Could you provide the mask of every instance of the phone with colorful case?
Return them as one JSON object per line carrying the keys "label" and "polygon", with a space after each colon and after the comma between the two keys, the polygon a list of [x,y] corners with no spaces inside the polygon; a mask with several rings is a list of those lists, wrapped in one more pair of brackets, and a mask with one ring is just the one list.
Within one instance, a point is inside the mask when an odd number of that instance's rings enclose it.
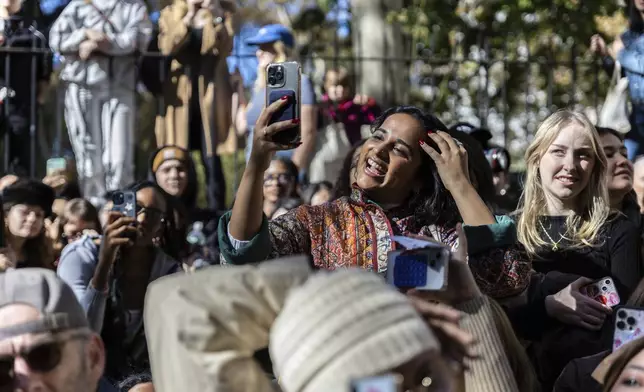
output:
{"label": "phone with colorful case", "polygon": [[607,306],[612,307],[616,306],[620,304],[620,298],[613,280],[609,277],[606,277],[581,288],[581,293]]}
{"label": "phone with colorful case", "polygon": [[613,351],[617,350],[621,346],[641,337],[642,337],[644,328],[644,309],[625,307],[621,307],[615,314],[615,323],[613,343]]}

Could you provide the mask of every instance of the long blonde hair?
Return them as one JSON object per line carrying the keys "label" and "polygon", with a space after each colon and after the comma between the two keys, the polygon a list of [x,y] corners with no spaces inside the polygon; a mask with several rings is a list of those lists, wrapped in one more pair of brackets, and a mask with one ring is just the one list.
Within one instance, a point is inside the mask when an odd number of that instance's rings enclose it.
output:
{"label": "long blonde hair", "polygon": [[584,114],[568,110],[562,110],[552,114],[541,124],[525,154],[526,169],[526,178],[523,192],[519,205],[519,218],[517,224],[517,232],[519,240],[531,256],[536,255],[538,249],[549,244],[543,238],[540,230],[539,219],[547,210],[546,196],[541,183],[539,169],[541,159],[562,129],[572,123],[576,123],[582,126],[591,142],[595,161],[589,182],[578,198],[579,207],[575,213],[566,218],[566,239],[570,241],[569,247],[574,248],[597,245],[598,238],[602,227],[609,215],[610,211],[606,179],[607,161],[599,140],[597,131]]}
{"label": "long blonde hair", "polygon": [[[276,56],[273,62],[283,62],[291,60],[291,50],[281,41],[277,41],[272,44],[276,54]],[[254,87],[256,91],[266,86],[266,67],[259,64],[257,71],[257,76]]]}

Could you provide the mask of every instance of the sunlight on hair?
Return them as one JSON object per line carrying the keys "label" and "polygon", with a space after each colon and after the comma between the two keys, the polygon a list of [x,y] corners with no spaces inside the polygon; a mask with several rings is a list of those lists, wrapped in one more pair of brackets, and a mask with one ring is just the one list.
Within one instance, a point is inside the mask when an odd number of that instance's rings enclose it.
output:
{"label": "sunlight on hair", "polygon": [[562,110],[552,114],[539,127],[532,142],[525,153],[526,177],[523,193],[519,205],[520,215],[517,224],[518,239],[523,245],[530,256],[535,256],[539,248],[543,247],[548,245],[539,229],[539,216],[547,214],[547,204],[546,195],[541,184],[539,169],[541,159],[549,147],[557,137],[560,131],[570,124],[575,122],[582,126],[590,139],[596,162],[593,169],[589,183],[579,196],[577,213],[569,216],[566,221],[567,232],[566,239],[570,241],[572,247],[596,246],[601,227],[606,221],[610,212],[605,174],[607,165],[606,158],[600,143],[597,131],[584,114],[568,110]]}

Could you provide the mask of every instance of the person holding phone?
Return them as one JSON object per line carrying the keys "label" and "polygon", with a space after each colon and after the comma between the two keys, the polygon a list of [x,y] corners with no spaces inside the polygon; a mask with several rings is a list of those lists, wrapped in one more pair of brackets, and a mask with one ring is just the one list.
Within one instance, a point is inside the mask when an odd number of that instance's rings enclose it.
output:
{"label": "person holding phone", "polygon": [[[289,120],[268,125],[270,118],[287,102],[281,99],[265,109],[257,121],[252,152],[244,173],[232,211],[222,217],[219,226],[219,240],[223,263],[244,264],[292,254],[312,254],[314,265],[323,269],[357,267],[380,273],[386,272],[388,252],[393,249],[392,235],[423,234],[456,249],[457,245],[454,228],[461,220],[467,225],[466,230],[483,230],[487,234],[507,231],[506,223],[498,223],[470,181],[466,147],[457,143],[438,119],[415,107],[401,106],[390,108],[372,124],[372,135],[361,148],[357,163],[356,178],[351,195],[320,206],[301,206],[269,222],[263,214],[263,176],[276,151],[291,149],[293,145],[281,145],[271,141],[274,135],[297,125]],[[470,253],[470,263],[484,292],[495,297],[511,296],[522,292],[528,284],[530,264],[515,248],[515,237],[499,235],[500,240],[487,242]]]}
{"label": "person holding phone", "polygon": [[[266,69],[269,64],[282,62],[293,61],[293,53],[295,46],[295,39],[291,31],[285,26],[278,24],[270,24],[262,27],[256,35],[246,40],[247,45],[257,46],[256,56],[258,61],[257,78],[253,89],[252,96],[247,106],[239,108],[246,114],[239,116],[243,120],[237,122],[237,129],[247,129],[248,139],[246,154],[246,160],[249,161],[254,140],[255,125],[265,107],[267,80]],[[303,73],[301,79],[300,92],[301,116],[300,120],[301,146],[293,146],[288,150],[277,151],[277,154],[291,159],[302,173],[306,171],[315,151],[315,142],[316,138],[318,109],[314,87],[309,77]]]}
{"label": "person holding phone", "polygon": [[134,216],[128,216],[116,211],[110,211],[102,237],[86,235],[65,248],[61,256],[57,272],[60,277],[72,287],[76,296],[86,312],[92,329],[101,333],[106,345],[108,357],[105,376],[116,382],[135,370],[146,371],[148,365],[142,321],[142,313],[146,289],[149,282],[179,270],[179,264],[173,256],[166,253],[165,249],[172,249],[171,242],[183,237],[172,230],[171,223],[172,211],[165,193],[152,182],[141,182],[127,189],[119,194],[133,193],[135,197]]}

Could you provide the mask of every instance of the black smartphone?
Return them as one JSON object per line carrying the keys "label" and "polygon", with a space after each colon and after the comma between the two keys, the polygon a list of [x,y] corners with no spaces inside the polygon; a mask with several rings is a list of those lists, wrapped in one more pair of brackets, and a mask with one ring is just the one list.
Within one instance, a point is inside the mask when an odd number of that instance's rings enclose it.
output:
{"label": "black smartphone", "polygon": [[[288,103],[283,106],[279,111],[271,117],[270,124],[283,121],[290,121],[300,118],[301,72],[300,65],[296,62],[287,62],[283,63],[268,64],[266,75],[266,106],[268,106],[284,97],[288,97]],[[296,126],[272,136],[272,140],[277,143],[285,145],[294,144],[300,141],[301,137],[300,126]]]}

